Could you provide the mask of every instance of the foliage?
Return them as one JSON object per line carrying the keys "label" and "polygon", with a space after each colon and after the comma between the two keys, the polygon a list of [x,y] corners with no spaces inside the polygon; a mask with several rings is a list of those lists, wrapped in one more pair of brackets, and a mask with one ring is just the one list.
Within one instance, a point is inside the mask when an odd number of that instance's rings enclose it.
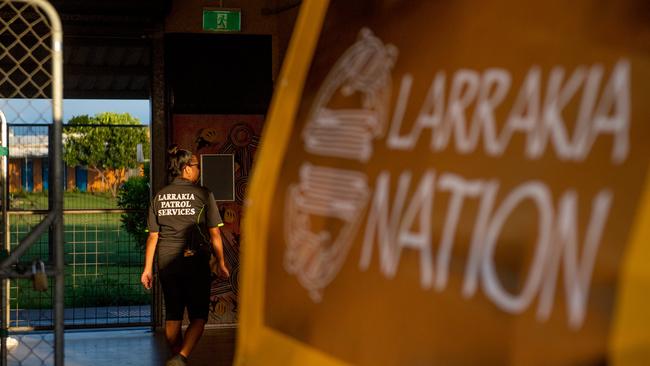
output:
{"label": "foliage", "polygon": [[121,219],[122,225],[128,233],[132,235],[138,246],[142,249],[144,248],[147,236],[146,229],[148,203],[149,205],[150,190],[148,181],[148,177],[131,177],[119,188],[117,204],[121,209],[134,210],[121,215]]}
{"label": "foliage", "polygon": [[[96,276],[90,275],[86,277],[77,278],[76,284],[72,286],[73,280],[71,274],[66,274],[66,294],[64,302],[66,308],[92,307],[117,306],[146,305],[151,303],[151,294],[144,290],[139,282],[141,266],[133,268],[117,267],[110,268],[114,270],[120,270],[128,272],[120,275],[101,274]],[[17,287],[18,300],[12,298],[10,307],[25,309],[52,309],[54,279],[50,278],[48,291],[43,294],[32,290],[31,280],[18,280]]]}
{"label": "foliage", "polygon": [[[133,281],[133,279],[125,278],[120,279],[109,276],[100,276],[92,277],[90,276],[81,280],[77,285],[73,287],[71,296],[67,296],[66,307],[87,307],[110,306],[124,306],[149,304],[151,301],[151,295],[145,291],[138,281]],[[129,277],[137,277],[132,275]]]}
{"label": "foliage", "polygon": [[[126,169],[136,168],[138,164],[137,159],[137,145],[142,144],[144,152],[149,150],[149,137],[138,119],[127,113],[121,113],[104,112],[91,117],[87,115],[76,116],[70,119],[65,127],[64,134],[64,148],[63,157],[68,166],[87,166],[89,170],[96,172],[104,184],[109,187],[112,196],[116,197],[118,188],[126,174]],[[122,127],[122,125],[133,126],[132,128]],[[112,172],[113,177],[109,177]]]}

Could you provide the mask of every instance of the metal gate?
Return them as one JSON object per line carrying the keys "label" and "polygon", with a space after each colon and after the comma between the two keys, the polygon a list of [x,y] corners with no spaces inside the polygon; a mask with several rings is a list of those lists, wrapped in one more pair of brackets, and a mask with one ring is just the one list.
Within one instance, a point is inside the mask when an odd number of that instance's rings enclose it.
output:
{"label": "metal gate", "polygon": [[[145,167],[148,138],[148,127],[125,125],[85,125],[63,126],[64,160],[66,148],[80,141],[71,141],[70,136],[100,136],[103,143],[98,148],[110,150],[112,142],[119,142],[121,147],[130,146],[131,169],[122,169],[120,174],[109,171],[112,182],[107,182],[88,166],[68,165],[64,166],[64,232],[65,274],[64,321],[66,329],[78,328],[114,327],[151,325],[151,294],[144,290],[139,281],[143,262],[142,239],[125,229],[129,223],[144,223],[149,193],[148,178]],[[49,182],[45,173],[50,168],[47,155],[50,124],[9,124],[8,132],[9,152],[8,176],[9,194],[8,219],[5,223],[5,232],[9,232],[8,241],[12,249],[46,212]],[[52,291],[40,292],[33,291],[31,280],[17,279],[10,282],[8,328],[14,335],[25,330],[50,330],[53,326],[52,308]],[[50,256],[47,238],[41,238],[25,253],[19,263],[28,268],[31,263]],[[27,355],[27,343],[21,342],[18,349],[9,353],[9,360],[23,361],[23,356]],[[110,185],[121,187],[113,194]]]}
{"label": "metal gate", "polygon": [[[3,187],[8,187],[8,146],[9,135],[6,128],[7,116],[13,122],[28,119],[32,122],[44,122],[49,124],[47,157],[50,163],[47,172],[48,189],[47,204],[39,215],[31,215],[31,225],[19,229],[25,232],[14,234],[15,246],[10,246],[12,233],[5,229],[10,221],[8,188],[2,189],[2,256],[0,260],[0,269],[2,305],[0,335],[1,344],[0,365],[13,364],[48,364],[63,365],[64,314],[63,229],[62,206],[62,147],[61,143],[62,127],[62,31],[60,19],[52,6],[43,0],[0,0],[0,107],[0,117],[3,123],[0,154],[2,158],[3,173],[0,179]],[[8,336],[9,308],[9,279],[16,281],[32,278],[32,270],[25,267],[23,257],[43,245],[48,249],[47,254],[38,265],[41,287],[49,286],[52,294],[50,309],[53,332],[41,333],[30,332]],[[22,345],[23,354],[9,353],[7,345],[14,351],[17,344]],[[24,168],[33,170],[33,165],[26,164]],[[21,184],[33,185],[32,181],[27,180]]]}
{"label": "metal gate", "polygon": [[[143,222],[149,195],[148,178],[145,166],[149,149],[140,145],[137,150],[138,164],[101,173],[79,163],[64,165],[64,137],[67,132],[68,141],[85,134],[92,135],[104,145],[124,146],[126,139],[148,145],[148,126],[105,125],[95,126],[78,124],[66,127],[62,126],[61,33],[60,21],[53,8],[42,0],[0,0],[0,115],[2,126],[0,154],[2,161],[1,192],[2,218],[2,256],[0,264],[2,319],[1,329],[2,351],[0,365],[63,365],[63,329],[151,325],[151,294],[144,291],[139,281],[143,261],[142,240],[126,222]],[[32,288],[34,272],[46,272],[47,291],[37,292]],[[118,184],[140,193],[134,201],[132,192],[116,198]]]}
{"label": "metal gate", "polygon": [[[130,166],[120,170],[119,174],[110,169],[103,172],[110,178],[107,182],[92,167],[66,164],[64,171],[64,239],[66,295],[64,299],[66,329],[81,328],[151,325],[151,295],[142,288],[140,281],[143,259],[143,237],[128,231],[129,226],[144,222],[149,192],[145,163],[148,159],[145,155],[146,148],[136,147],[148,144],[147,126],[104,125],[64,126],[64,161],[66,156],[66,147],[80,141],[66,139],[66,135],[100,136],[103,142],[97,150],[110,150],[112,142],[120,141],[120,149],[130,149]],[[46,154],[49,125],[25,124],[9,124],[9,218],[6,227],[12,247],[45,211],[48,185],[45,172],[50,169]],[[11,283],[9,325],[11,329],[31,328],[48,330],[52,325],[50,313],[51,293],[32,291],[30,281],[16,280]],[[25,264],[49,256],[47,241],[41,241],[34,246],[23,256]],[[106,157],[98,157],[103,161],[109,160],[110,151],[106,151]]]}

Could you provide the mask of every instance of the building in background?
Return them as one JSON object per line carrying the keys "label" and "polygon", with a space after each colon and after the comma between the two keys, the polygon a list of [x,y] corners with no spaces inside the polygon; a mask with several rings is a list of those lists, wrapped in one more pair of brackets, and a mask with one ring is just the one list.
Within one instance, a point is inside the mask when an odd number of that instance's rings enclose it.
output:
{"label": "building in background", "polygon": [[[49,174],[47,126],[38,126],[27,129],[17,128],[9,128],[9,143],[10,147],[8,169],[10,193],[23,192],[43,192],[48,190],[49,184],[48,180]],[[66,165],[64,171],[65,191],[94,192],[105,192],[109,190],[109,185],[114,182],[116,178],[114,173],[108,171],[107,176],[108,182],[104,182],[97,173],[89,170],[84,166],[70,166]],[[127,169],[126,174],[121,175],[122,182],[132,176],[143,176],[142,166],[135,169]]]}

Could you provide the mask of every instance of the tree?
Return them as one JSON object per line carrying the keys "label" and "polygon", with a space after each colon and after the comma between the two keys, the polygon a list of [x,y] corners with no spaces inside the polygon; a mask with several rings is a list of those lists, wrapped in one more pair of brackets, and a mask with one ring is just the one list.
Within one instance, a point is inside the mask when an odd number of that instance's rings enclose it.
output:
{"label": "tree", "polygon": [[147,173],[143,177],[131,177],[119,188],[117,205],[122,209],[127,210],[127,212],[121,215],[122,226],[134,239],[138,248],[142,250],[145,246],[147,235],[147,218],[150,194],[150,190]]}
{"label": "tree", "polygon": [[121,113],[104,112],[91,117],[87,115],[76,116],[70,119],[64,129],[64,146],[63,157],[65,162],[70,166],[85,166],[99,176],[105,186],[109,187],[112,196],[116,197],[118,188],[126,176],[126,169],[137,168],[137,145],[142,144],[144,152],[148,150],[149,142],[148,135],[138,119],[127,113]]}

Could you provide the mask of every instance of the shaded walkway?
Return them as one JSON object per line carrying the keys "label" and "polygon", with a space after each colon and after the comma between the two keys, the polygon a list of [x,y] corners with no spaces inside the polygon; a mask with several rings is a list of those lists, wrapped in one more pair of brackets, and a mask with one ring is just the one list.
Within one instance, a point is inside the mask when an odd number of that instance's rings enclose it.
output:
{"label": "shaded walkway", "polygon": [[[89,307],[79,308],[67,308],[64,310],[65,326],[82,326],[87,325],[91,326],[122,325],[142,326],[151,322],[151,305],[136,305],[134,306]],[[52,327],[52,309],[47,309],[38,309],[26,310],[20,309],[11,311],[11,316],[10,327],[16,327],[28,326],[35,327]]]}
{"label": "shaded walkway", "polygon": [[[148,329],[141,328],[135,329],[92,331],[67,331],[65,337],[65,366],[162,366],[167,357],[167,352],[162,332],[153,333]],[[189,366],[230,366],[233,360],[236,332],[236,328],[221,328],[207,329],[189,361]],[[8,359],[8,366],[53,365],[52,350],[52,333],[30,333],[19,337],[21,341],[18,347],[11,352]]]}

